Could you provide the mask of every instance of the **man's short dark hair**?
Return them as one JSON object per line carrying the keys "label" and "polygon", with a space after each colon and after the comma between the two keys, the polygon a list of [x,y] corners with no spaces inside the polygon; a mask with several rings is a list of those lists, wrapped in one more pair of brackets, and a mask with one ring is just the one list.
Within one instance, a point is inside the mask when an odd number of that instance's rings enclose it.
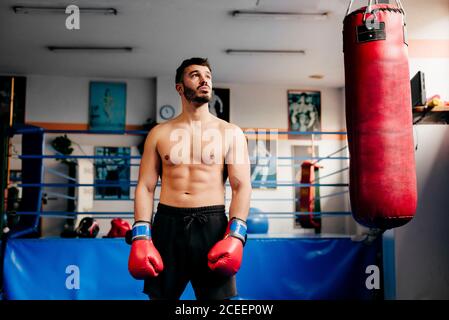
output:
{"label": "man's short dark hair", "polygon": [[199,65],[208,67],[210,71],[212,71],[209,62],[207,58],[193,57],[194,58],[187,59],[182,62],[181,65],[177,68],[176,73],[175,83],[181,83],[183,79],[183,75],[184,71],[188,66],[193,65]]}

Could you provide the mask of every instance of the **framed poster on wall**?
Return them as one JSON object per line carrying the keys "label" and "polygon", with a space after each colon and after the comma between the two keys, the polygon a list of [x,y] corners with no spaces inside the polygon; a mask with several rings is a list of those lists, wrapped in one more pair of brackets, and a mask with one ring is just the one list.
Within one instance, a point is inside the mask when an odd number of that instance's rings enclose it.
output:
{"label": "framed poster on wall", "polygon": [[[94,177],[96,186],[95,189],[95,200],[130,200],[130,159],[127,157],[130,156],[130,147],[95,147],[95,156],[108,156],[112,159],[104,158],[106,159],[95,159],[95,175]],[[111,158],[116,156],[119,157],[123,156],[123,158]],[[100,186],[105,183],[105,186]]]}
{"label": "framed poster on wall", "polygon": [[94,82],[93,80],[90,84],[89,118],[89,129],[102,130],[125,130],[126,120],[126,83],[104,82]]}
{"label": "framed poster on wall", "polygon": [[[288,96],[288,131],[307,132],[317,132],[321,131],[321,91],[295,90],[288,90],[287,94]],[[300,135],[292,135],[288,138],[304,138],[309,139],[310,135],[298,134]],[[315,135],[316,139],[320,136]]]}
{"label": "framed poster on wall", "polygon": [[257,137],[257,139],[248,139],[248,149],[251,167],[251,181],[254,189],[277,189],[276,179],[277,181],[277,140],[273,139]]}
{"label": "framed poster on wall", "polygon": [[218,88],[213,88],[212,93],[212,97],[209,103],[209,109],[210,113],[219,118],[228,122],[229,122],[230,118],[230,89]]}

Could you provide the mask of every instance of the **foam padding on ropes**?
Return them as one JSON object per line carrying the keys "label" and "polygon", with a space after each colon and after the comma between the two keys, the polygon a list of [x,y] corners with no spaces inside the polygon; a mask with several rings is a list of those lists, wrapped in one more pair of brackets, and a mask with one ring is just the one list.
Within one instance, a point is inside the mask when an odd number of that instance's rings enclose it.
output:
{"label": "foam padding on ropes", "polygon": [[[367,289],[365,283],[368,276],[365,269],[370,265],[379,265],[379,258],[382,244],[380,239],[369,245],[346,238],[257,238],[253,237],[247,240],[241,269],[237,275],[237,285],[240,299],[289,299],[373,299],[376,290]],[[130,247],[121,239],[71,239],[48,238],[44,239],[12,239],[8,241],[5,254],[3,279],[6,299],[60,299],[111,300],[120,299],[145,300],[149,298],[143,293],[143,281],[134,280],[128,273],[127,264]],[[180,299],[195,299],[190,283]]]}

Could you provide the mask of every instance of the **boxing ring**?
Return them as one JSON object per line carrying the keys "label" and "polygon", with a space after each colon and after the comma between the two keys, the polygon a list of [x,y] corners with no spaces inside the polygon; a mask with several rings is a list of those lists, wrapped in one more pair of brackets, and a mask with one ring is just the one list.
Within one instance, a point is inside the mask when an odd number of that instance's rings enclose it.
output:
{"label": "boxing ring", "polygon": [[[127,264],[130,247],[122,238],[97,238],[89,239],[52,237],[38,238],[32,236],[38,225],[40,217],[63,217],[71,219],[88,214],[98,219],[117,217],[132,217],[133,212],[110,212],[42,211],[43,188],[94,187],[96,183],[80,183],[73,181],[66,183],[44,183],[44,159],[65,159],[102,158],[101,156],[61,155],[44,155],[44,134],[64,132],[33,127],[16,129],[15,134],[22,134],[22,153],[19,157],[23,164],[23,177],[18,186],[23,189],[21,210],[14,212],[14,216],[25,217],[26,226],[11,230],[2,238],[3,284],[3,299],[16,300],[76,299],[87,300],[148,300],[147,296],[142,293],[143,283],[132,278],[127,269]],[[347,299],[370,300],[394,298],[394,240],[388,232],[382,234],[370,233],[362,235],[290,234],[271,234],[257,226],[248,236],[241,268],[237,275],[238,299],[265,300],[298,300]],[[305,214],[317,217],[350,215],[351,211],[327,212],[252,212],[249,217],[260,218],[292,219],[296,216]],[[317,183],[323,176],[312,183],[299,183],[295,181],[277,181],[276,186],[334,186],[346,188],[347,184],[325,184]],[[381,285],[379,289],[373,289],[368,284],[373,266],[378,268]],[[180,299],[186,300],[195,299],[190,283]],[[146,132],[104,132],[100,134],[146,134]],[[103,182],[102,187],[123,185],[112,182],[108,184]],[[94,133],[89,131],[71,131],[71,133],[87,134]],[[293,157],[284,157],[293,161],[302,159]],[[256,200],[276,201],[267,197]],[[332,154],[318,159],[331,159]],[[129,181],[129,185],[135,185],[137,181]],[[337,161],[348,157],[335,157]]]}
{"label": "boxing ring", "polygon": [[[237,275],[237,285],[240,299],[262,300],[333,299],[356,299],[369,300],[381,298],[378,290],[370,290],[365,287],[367,265],[379,265],[379,255],[382,245],[380,238],[370,244],[354,241],[347,237],[337,238],[328,238],[268,237],[249,235],[244,254],[241,268]],[[6,248],[4,273],[5,299],[26,299],[39,300],[43,299],[132,300],[148,300],[147,296],[142,293],[143,283],[132,278],[127,269],[127,263],[130,247],[121,239],[69,239],[46,238],[42,239],[13,239],[8,241]],[[180,299],[195,299],[190,283]]]}

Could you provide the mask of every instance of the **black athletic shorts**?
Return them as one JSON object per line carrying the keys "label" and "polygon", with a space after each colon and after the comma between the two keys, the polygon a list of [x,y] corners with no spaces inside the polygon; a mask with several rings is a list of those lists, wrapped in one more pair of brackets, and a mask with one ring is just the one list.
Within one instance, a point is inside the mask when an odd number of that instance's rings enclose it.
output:
{"label": "black athletic shorts", "polygon": [[191,208],[181,208],[169,206],[159,203],[153,222],[151,232],[153,241],[163,260],[164,269],[157,277],[144,279],[144,292],[152,299],[162,299],[179,300],[190,280],[197,300],[219,300],[231,298],[237,296],[235,276],[230,277],[221,275],[209,269],[207,256],[209,251],[218,241],[222,239],[226,230],[228,221],[225,212],[225,205],[219,205]]}

